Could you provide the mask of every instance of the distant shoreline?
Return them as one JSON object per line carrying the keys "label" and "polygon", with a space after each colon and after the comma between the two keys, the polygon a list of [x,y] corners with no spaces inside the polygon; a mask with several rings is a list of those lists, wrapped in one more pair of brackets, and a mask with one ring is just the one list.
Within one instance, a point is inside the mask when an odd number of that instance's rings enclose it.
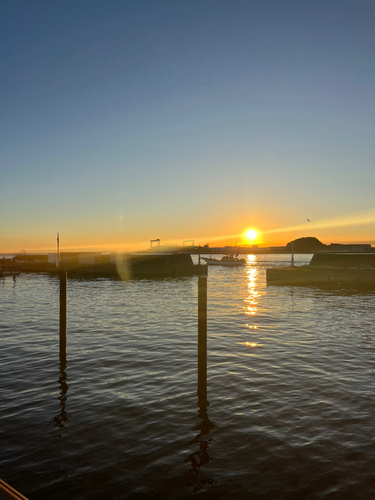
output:
{"label": "distant shoreline", "polygon": [[[265,254],[272,255],[291,255],[291,250],[287,249],[278,250],[274,249],[260,248],[255,249],[243,248],[238,249],[222,248],[205,249],[192,249],[188,250],[182,249],[165,249],[158,251],[154,249],[150,252],[150,250],[143,250],[131,252],[110,252],[106,251],[100,252],[72,251],[62,251],[61,254],[102,254],[113,255],[117,254],[128,255],[135,255],[141,253],[187,253],[194,255],[230,254],[237,253],[244,255],[261,255]],[[340,249],[319,249],[296,250],[292,252],[296,255],[301,254],[327,253],[375,253],[375,247],[364,250]],[[28,256],[32,256],[39,257],[57,253],[56,252],[50,252],[38,253],[40,252],[20,253],[13,252],[5,253],[0,253],[0,259],[7,259],[15,257]]]}

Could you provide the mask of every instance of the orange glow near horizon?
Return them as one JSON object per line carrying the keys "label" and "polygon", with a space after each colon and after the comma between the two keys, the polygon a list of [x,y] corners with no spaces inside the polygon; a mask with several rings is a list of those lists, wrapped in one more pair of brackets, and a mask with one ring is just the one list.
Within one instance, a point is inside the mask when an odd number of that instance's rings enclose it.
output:
{"label": "orange glow near horizon", "polygon": [[50,227],[46,229],[26,227],[21,230],[13,228],[6,229],[2,235],[0,253],[19,253],[23,250],[29,253],[47,253],[56,251],[56,232],[60,231],[60,251],[84,251],[129,252],[149,249],[149,238],[160,237],[162,246],[166,249],[175,246],[181,246],[184,238],[193,238],[196,245],[222,246],[227,245],[244,245],[255,244],[267,247],[272,246],[284,246],[290,241],[301,237],[314,236],[324,243],[328,244],[333,242],[346,244],[355,243],[375,243],[371,233],[371,225],[375,223],[375,209],[366,211],[348,214],[336,218],[316,219],[312,217],[294,225],[284,225],[275,219],[275,226],[269,220],[257,218],[256,223],[263,227],[261,231],[253,227],[241,232],[241,228],[246,221],[240,217],[236,224],[231,221],[208,234],[197,225],[193,228],[187,227],[174,231],[170,229],[166,230],[162,227],[151,231],[147,230],[131,233],[113,233],[111,227],[101,227],[89,228],[85,233],[75,227],[68,227],[63,225],[55,230]]}

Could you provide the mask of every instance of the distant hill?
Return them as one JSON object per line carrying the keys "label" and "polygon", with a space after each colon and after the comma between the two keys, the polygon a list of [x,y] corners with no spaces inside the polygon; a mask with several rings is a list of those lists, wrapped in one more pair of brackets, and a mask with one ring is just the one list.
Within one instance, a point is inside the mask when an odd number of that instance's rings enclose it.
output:
{"label": "distant hill", "polygon": [[303,237],[292,241],[294,242],[289,242],[286,246],[287,250],[291,250],[292,243],[294,244],[293,247],[295,252],[315,252],[321,250],[327,249],[327,245],[324,244],[314,237]]}

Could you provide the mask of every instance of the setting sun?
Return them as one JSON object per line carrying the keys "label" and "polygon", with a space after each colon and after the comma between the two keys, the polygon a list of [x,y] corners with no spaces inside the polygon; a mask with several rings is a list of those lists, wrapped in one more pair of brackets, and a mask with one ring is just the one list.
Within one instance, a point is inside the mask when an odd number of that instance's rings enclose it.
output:
{"label": "setting sun", "polygon": [[252,241],[256,239],[258,235],[258,233],[257,231],[253,229],[250,229],[246,231],[245,236],[248,240],[252,240]]}

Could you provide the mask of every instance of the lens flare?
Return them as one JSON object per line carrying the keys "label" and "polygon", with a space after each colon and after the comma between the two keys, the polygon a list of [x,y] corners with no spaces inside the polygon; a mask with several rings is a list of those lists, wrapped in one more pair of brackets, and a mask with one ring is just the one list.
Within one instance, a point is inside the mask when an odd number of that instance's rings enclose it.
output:
{"label": "lens flare", "polygon": [[117,254],[116,257],[116,267],[119,275],[122,281],[126,281],[130,280],[132,276],[131,275],[130,264],[129,259],[125,256],[121,254]]}

